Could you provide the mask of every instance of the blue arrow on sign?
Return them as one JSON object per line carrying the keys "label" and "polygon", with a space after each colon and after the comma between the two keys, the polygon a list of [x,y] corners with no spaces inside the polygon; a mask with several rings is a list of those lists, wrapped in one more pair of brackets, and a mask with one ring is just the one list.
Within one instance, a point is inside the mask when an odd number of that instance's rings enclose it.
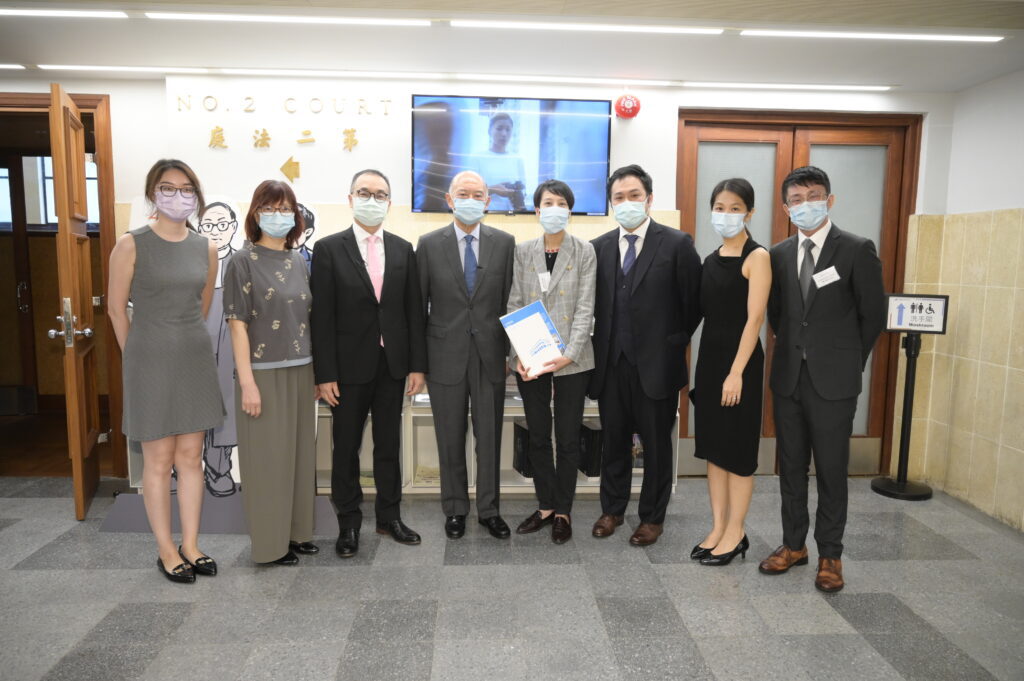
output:
{"label": "blue arrow on sign", "polygon": [[898,314],[897,323],[898,326],[902,326],[903,322],[903,315],[905,308],[904,304],[900,303],[897,307]]}

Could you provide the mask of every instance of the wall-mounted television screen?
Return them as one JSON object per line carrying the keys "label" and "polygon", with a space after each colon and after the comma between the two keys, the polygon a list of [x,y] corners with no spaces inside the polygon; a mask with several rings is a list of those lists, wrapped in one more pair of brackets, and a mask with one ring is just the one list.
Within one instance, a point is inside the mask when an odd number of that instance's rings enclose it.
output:
{"label": "wall-mounted television screen", "polygon": [[461,170],[477,171],[488,184],[491,197],[489,213],[533,213],[533,193],[538,184],[549,179],[563,180],[572,188],[575,197],[574,214],[607,215],[605,185],[609,170],[610,101],[450,96],[413,95],[412,211],[417,212],[449,212],[445,197],[452,177]]}

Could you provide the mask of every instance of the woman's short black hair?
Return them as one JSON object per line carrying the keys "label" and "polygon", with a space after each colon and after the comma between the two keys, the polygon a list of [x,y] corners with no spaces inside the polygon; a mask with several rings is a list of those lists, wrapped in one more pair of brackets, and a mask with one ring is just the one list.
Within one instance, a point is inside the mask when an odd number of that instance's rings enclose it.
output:
{"label": "woman's short black hair", "polygon": [[713,209],[718,196],[724,191],[728,191],[733,193],[740,197],[744,204],[748,213],[754,209],[754,190],[750,182],[743,178],[731,178],[719,182],[712,191],[710,199],[710,207]]}
{"label": "woman's short black hair", "polygon": [[535,208],[539,207],[544,192],[549,192],[566,200],[570,211],[574,208],[574,193],[567,183],[558,180],[550,179],[543,182],[536,188],[533,198],[533,204]]}
{"label": "woman's short black hair", "polygon": [[828,176],[824,171],[817,167],[813,166],[804,166],[793,170],[784,180],[781,187],[781,197],[783,202],[786,203],[788,188],[794,185],[806,187],[812,185],[822,185],[825,189],[827,194],[831,194],[830,181]]}

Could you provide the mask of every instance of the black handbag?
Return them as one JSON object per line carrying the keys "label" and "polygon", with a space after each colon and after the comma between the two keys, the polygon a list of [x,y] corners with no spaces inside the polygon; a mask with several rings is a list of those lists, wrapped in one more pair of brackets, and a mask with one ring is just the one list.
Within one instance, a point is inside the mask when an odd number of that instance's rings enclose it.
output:
{"label": "black handbag", "polygon": [[580,432],[580,448],[579,471],[588,477],[600,477],[603,446],[603,436],[599,419],[587,419],[582,422]]}

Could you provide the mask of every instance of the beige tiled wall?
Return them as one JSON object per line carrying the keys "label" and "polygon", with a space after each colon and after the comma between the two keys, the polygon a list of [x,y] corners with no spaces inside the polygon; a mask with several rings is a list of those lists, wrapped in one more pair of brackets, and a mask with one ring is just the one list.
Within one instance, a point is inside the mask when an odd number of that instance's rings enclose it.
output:
{"label": "beige tiled wall", "polygon": [[[925,337],[918,362],[909,469],[910,477],[930,484],[1017,528],[1024,528],[1024,261],[1024,208],[968,214],[912,216],[909,227],[905,287],[907,293],[947,294],[951,297],[947,335]],[[893,454],[893,472],[898,451],[905,355],[901,352]]]}

